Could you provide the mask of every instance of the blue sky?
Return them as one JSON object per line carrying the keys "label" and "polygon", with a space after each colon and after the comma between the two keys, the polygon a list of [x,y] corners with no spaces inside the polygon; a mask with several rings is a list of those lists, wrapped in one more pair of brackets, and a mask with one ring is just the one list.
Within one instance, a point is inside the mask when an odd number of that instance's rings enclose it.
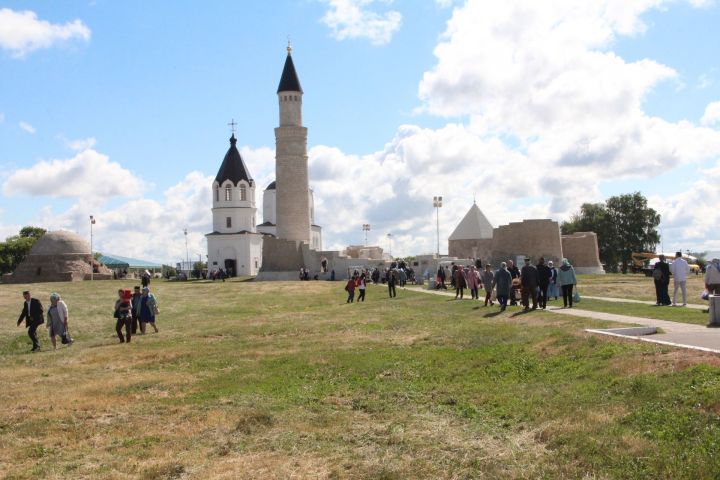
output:
{"label": "blue sky", "polygon": [[[304,123],[308,126],[312,181],[328,248],[361,242],[363,222],[374,225],[369,240],[382,245],[388,232],[394,233],[393,253],[421,253],[435,250],[432,196],[440,193],[448,199],[441,213],[442,244],[469,207],[474,195],[494,225],[532,217],[566,218],[585,201],[601,201],[609,195],[641,190],[664,216],[666,247],[720,250],[709,224],[720,219],[714,212],[719,195],[712,188],[720,174],[720,112],[715,119],[713,103],[720,101],[720,7],[712,1],[594,0],[585,4],[561,0],[546,8],[514,2],[323,0],[256,2],[97,2],[0,2],[0,206],[0,235],[10,235],[26,223],[87,233],[87,214],[98,215],[98,249],[170,262],[185,254],[181,230],[187,225],[193,251],[205,251],[203,234],[210,230],[209,185],[227,149],[228,123],[234,117],[246,162],[258,183],[257,201],[261,205],[261,190],[272,178],[273,129],[277,124],[276,88],[284,60],[288,35],[304,92]],[[571,78],[568,90],[547,86],[561,83]],[[561,162],[570,155],[580,158],[570,166]]]}

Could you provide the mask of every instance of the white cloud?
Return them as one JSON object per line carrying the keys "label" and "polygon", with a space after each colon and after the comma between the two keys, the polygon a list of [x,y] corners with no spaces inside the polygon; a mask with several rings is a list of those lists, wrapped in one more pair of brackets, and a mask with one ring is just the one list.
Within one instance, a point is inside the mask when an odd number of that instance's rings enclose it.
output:
{"label": "white cloud", "polygon": [[[105,186],[88,187],[90,192],[67,196],[78,196],[78,201],[67,210],[57,211],[51,206],[47,206],[33,219],[29,219],[28,223],[52,230],[67,229],[89,237],[88,215],[93,215],[97,222],[93,228],[95,251],[164,262],[176,262],[185,258],[185,240],[182,229],[188,228],[188,248],[191,259],[197,259],[198,252],[205,259],[207,249],[204,235],[212,230],[212,197],[211,186],[215,176],[208,176],[194,170],[164,192],[159,200],[145,196],[131,199],[109,208],[107,201],[111,195],[130,193],[130,188],[121,192],[107,191]],[[32,178],[42,178],[55,167],[62,172],[73,171],[85,180],[76,179],[68,190],[73,191],[85,184],[96,184],[99,177],[107,179],[104,183],[122,183],[127,187],[135,183],[137,191],[142,184],[119,165],[108,161],[107,157],[92,150],[85,150],[72,159],[38,164],[19,175],[14,171],[4,186],[5,193],[29,193],[24,184]],[[240,152],[256,183],[258,220],[261,216],[262,191],[274,177],[274,150],[264,147],[256,149],[241,147]],[[60,173],[53,178],[43,180],[45,186],[32,188],[32,193],[40,192],[50,184],[63,181]],[[17,228],[0,224],[0,231],[16,232]],[[78,166],[92,164],[89,172]],[[222,156],[218,154],[218,168]]]}
{"label": "white cloud", "polygon": [[61,140],[63,140],[67,147],[75,151],[80,151],[87,150],[93,148],[96,144],[96,140],[94,137],[90,137],[82,139],[70,140],[60,136]]}
{"label": "white cloud", "polygon": [[0,11],[0,48],[9,51],[15,58],[20,58],[37,49],[49,47],[58,42],[76,39],[88,41],[91,35],[90,29],[79,19],[63,24],[53,24],[44,20],[39,20],[35,12],[31,11],[16,11],[3,7]]}
{"label": "white cloud", "polygon": [[715,207],[720,201],[720,190],[717,186],[720,182],[720,160],[711,168],[703,170],[698,174],[698,179],[686,188],[674,194],[661,196],[657,195],[649,198],[649,205],[662,214],[662,226],[665,239],[665,250],[672,251],[689,249],[696,250],[720,250],[720,238],[718,238],[716,225],[720,224],[720,211]]}
{"label": "white cloud", "polygon": [[89,148],[69,159],[41,161],[29,168],[15,170],[8,176],[3,185],[3,194],[8,195],[22,194],[34,196],[64,197],[90,199],[101,199],[119,196],[132,196],[140,194],[143,188],[143,181],[116,162],[111,162],[107,156]]}
{"label": "white cloud", "polygon": [[24,121],[20,121],[19,123],[19,127],[24,131],[28,133],[32,134],[36,133],[36,129],[30,124]]}
{"label": "white cloud", "polygon": [[525,191],[528,196],[542,194],[548,201],[547,214],[563,217],[584,201],[597,196],[599,182],[632,177],[645,179],[679,166],[708,160],[720,156],[720,133],[683,121],[674,123],[646,114],[642,107],[645,98],[659,82],[677,78],[676,71],[649,58],[629,63],[610,50],[618,35],[640,35],[647,27],[640,16],[645,12],[671,2],[660,0],[593,0],[584,2],[557,0],[550,9],[547,3],[512,0],[493,4],[471,0],[455,10],[441,42],[435,49],[438,64],[425,74],[418,88],[424,111],[442,116],[460,116],[468,120],[468,131],[482,138],[497,138],[526,156],[526,166],[516,171],[516,178],[533,177],[535,184]]}
{"label": "white cloud", "polygon": [[703,74],[698,77],[698,82],[696,88],[701,90],[709,87],[713,85],[714,81],[712,77],[707,74]]}
{"label": "white cloud", "polygon": [[198,172],[190,172],[179,182],[165,191],[161,200],[143,198],[133,199],[113,208],[104,207],[102,201],[78,202],[64,212],[55,212],[52,207],[46,207],[32,223],[51,230],[64,229],[74,231],[89,238],[89,215],[96,217],[96,223],[93,227],[94,251],[163,262],[175,262],[185,258],[185,240],[183,229],[188,228],[188,250],[191,258],[197,259],[198,252],[205,258],[206,248],[204,234],[210,232],[212,227],[210,186],[214,177],[207,177]]}
{"label": "white cloud", "polygon": [[720,124],[720,101],[716,101],[711,103],[707,105],[702,118],[701,119],[701,124],[703,125],[710,126],[716,124]]}
{"label": "white cloud", "polygon": [[375,0],[325,0],[329,8],[321,20],[332,30],[332,35],[339,40],[362,38],[366,38],[374,45],[381,45],[389,43],[394,33],[400,28],[402,21],[402,15],[397,11],[392,10],[382,13],[374,12],[368,8]]}

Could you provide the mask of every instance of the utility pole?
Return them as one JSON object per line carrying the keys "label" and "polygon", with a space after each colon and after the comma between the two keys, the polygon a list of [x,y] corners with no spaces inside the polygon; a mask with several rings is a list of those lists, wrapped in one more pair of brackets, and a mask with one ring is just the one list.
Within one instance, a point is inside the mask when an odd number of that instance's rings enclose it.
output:
{"label": "utility pole", "polygon": [[183,230],[185,238],[186,256],[186,268],[190,269],[189,268],[189,253],[188,248],[187,237],[188,231],[187,233],[187,228],[186,228]]}
{"label": "utility pole", "polygon": [[439,210],[442,206],[442,196],[433,196],[433,206],[436,210],[436,220],[437,242],[437,257],[440,258],[440,252],[439,229]]}
{"label": "utility pole", "polygon": [[89,215],[90,223],[90,238],[91,260],[91,281],[93,281],[94,277],[94,262],[95,262],[93,250],[93,226],[96,222],[93,215]]}

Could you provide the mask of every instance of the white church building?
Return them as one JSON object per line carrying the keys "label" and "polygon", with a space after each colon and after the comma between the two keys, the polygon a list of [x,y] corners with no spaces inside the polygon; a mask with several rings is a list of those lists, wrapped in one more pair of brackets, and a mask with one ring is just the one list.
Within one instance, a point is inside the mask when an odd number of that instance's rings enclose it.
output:
{"label": "white church building", "polygon": [[223,161],[212,186],[213,201],[212,205],[213,232],[206,235],[208,250],[208,271],[223,269],[229,276],[246,275],[256,275],[261,265],[263,235],[256,230],[256,221],[255,184],[236,146],[237,140],[233,134],[230,140],[230,147]]}
{"label": "white church building", "polygon": [[[281,229],[295,228],[308,229],[303,237],[312,250],[322,250],[322,228],[315,224],[313,191],[308,187],[306,144],[306,128],[300,127],[302,91],[292,59],[290,46],[288,53],[277,92],[280,110],[280,126],[276,130],[276,159],[281,168],[276,167],[276,177],[281,178],[288,187],[286,191],[278,192],[277,182],[273,181],[263,192],[263,223],[257,225],[256,218],[255,183],[236,146],[237,140],[233,134],[230,139],[230,147],[225,156],[212,186],[213,198],[212,208],[213,232],[206,234],[208,253],[208,271],[224,269],[230,276],[247,275],[256,276],[262,266],[263,250],[263,239],[267,236],[278,237],[278,216],[277,201],[279,195],[283,200],[285,222],[281,222]],[[296,156],[298,151],[305,164],[305,169],[285,167],[283,161],[294,161]],[[303,207],[298,209],[287,208],[288,201],[290,207]],[[307,194],[307,205],[303,200]]]}

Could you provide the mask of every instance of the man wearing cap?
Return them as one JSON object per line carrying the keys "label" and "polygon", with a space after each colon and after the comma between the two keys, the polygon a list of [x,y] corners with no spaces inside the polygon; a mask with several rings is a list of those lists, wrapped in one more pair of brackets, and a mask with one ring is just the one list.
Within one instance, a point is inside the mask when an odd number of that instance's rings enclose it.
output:
{"label": "man wearing cap", "polygon": [[541,309],[545,309],[547,302],[549,285],[552,274],[550,267],[546,265],[544,257],[541,257],[536,266],[538,274],[538,302]]}
{"label": "man wearing cap", "polygon": [[538,269],[530,263],[530,258],[524,258],[524,265],[520,271],[521,295],[522,304],[525,311],[529,310],[529,299],[532,298],[532,310],[538,309],[537,308]]}
{"label": "man wearing cap", "polygon": [[23,296],[25,301],[23,305],[23,309],[17,322],[18,327],[24,319],[28,330],[28,334],[33,343],[32,351],[34,352],[40,350],[40,345],[37,336],[37,328],[44,323],[44,310],[42,305],[39,300],[32,298],[29,291],[24,291]]}
{"label": "man wearing cap", "polygon": [[132,317],[131,331],[134,336],[137,332],[140,320],[139,315],[140,304],[142,295],[141,291],[140,286],[135,286],[132,295],[131,305],[132,307],[131,313]]}

